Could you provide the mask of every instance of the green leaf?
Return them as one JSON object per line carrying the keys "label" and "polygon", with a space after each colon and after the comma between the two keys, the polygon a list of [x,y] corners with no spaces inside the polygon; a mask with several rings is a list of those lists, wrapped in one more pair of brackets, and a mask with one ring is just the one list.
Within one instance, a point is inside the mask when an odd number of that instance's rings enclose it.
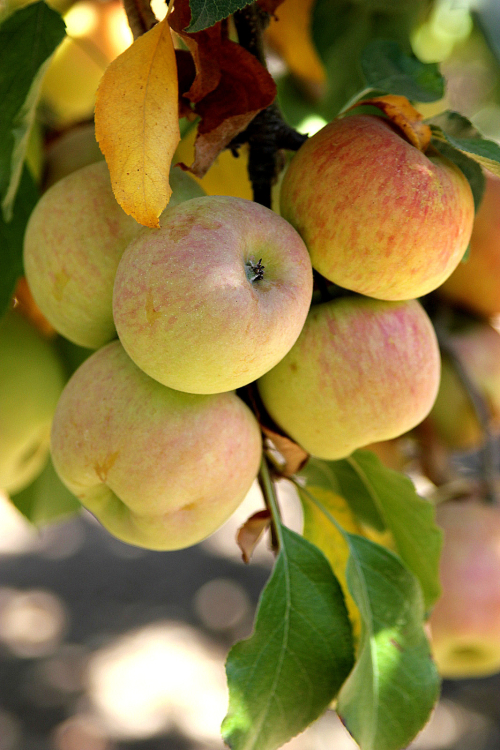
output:
{"label": "green leaf", "polygon": [[380,89],[390,94],[406,96],[409,100],[424,102],[431,102],[441,99],[444,94],[444,79],[439,70],[439,66],[434,63],[423,63],[413,56],[406,55],[401,47],[397,42],[389,40],[375,39],[363,51],[361,57],[361,66],[368,84],[375,89]]}
{"label": "green leaf", "polygon": [[310,460],[300,475],[306,478],[307,486],[319,486],[343,496],[357,517],[380,532],[386,528],[391,531],[398,552],[404,562],[421,583],[426,607],[430,608],[440,594],[439,565],[442,535],[434,520],[435,508],[431,503],[419,497],[410,479],[404,475],[385,467],[374,453],[360,450],[353,453],[349,458],[336,461]]}
{"label": "green leaf", "polygon": [[30,215],[38,199],[38,192],[33,180],[26,166],[23,171],[19,189],[14,206],[13,219],[7,224],[0,213],[0,244],[1,262],[0,285],[0,317],[6,312],[18,277],[22,275],[23,271],[22,253],[25,228]]}
{"label": "green leaf", "polygon": [[477,213],[484,194],[486,183],[486,179],[480,165],[463,152],[456,149],[448,143],[434,138],[431,143],[440,153],[451,161],[456,164],[466,177],[470,185],[474,200],[475,212]]}
{"label": "green leaf", "polygon": [[60,15],[43,2],[37,2],[21,9],[6,18],[0,26],[0,141],[0,193],[4,217],[7,221],[11,218],[14,202],[21,176],[30,130],[34,120],[36,106],[44,73],[50,61],[50,57],[65,36],[65,25]]}
{"label": "green leaf", "polygon": [[45,468],[30,486],[10,498],[12,502],[21,513],[32,523],[38,526],[75,514],[81,509],[81,505],[77,499],[63,484],[56,473],[50,457]]}
{"label": "green leaf", "polygon": [[491,140],[485,139],[467,118],[454,111],[446,111],[441,114],[427,121],[431,128],[433,135],[433,144],[439,141],[446,142],[459,151],[464,153],[483,167],[500,177],[500,145]]}
{"label": "green leaf", "polygon": [[191,20],[189,25],[186,30],[191,33],[200,31],[211,26],[250,4],[249,0],[189,0],[191,12]]}
{"label": "green leaf", "polygon": [[385,467],[376,455],[369,451],[358,450],[346,460],[356,473],[375,503],[394,539],[399,554],[406,565],[419,581],[422,588],[426,608],[430,608],[440,595],[439,564],[442,541],[442,533],[435,522],[435,508],[432,503],[419,497],[410,479],[404,475]]}
{"label": "green leaf", "polygon": [[325,461],[318,459],[310,458],[304,469],[300,472],[300,476],[304,477],[308,485],[317,486],[340,495],[345,499],[354,514],[362,521],[378,531],[384,531],[386,527],[384,520],[370,491],[365,485],[352,465],[347,460],[331,461]]}
{"label": "green leaf", "polygon": [[262,593],[253,634],[250,638],[235,645],[230,651],[226,665],[230,696],[229,710],[222,726],[223,739],[234,750],[274,750],[303,730],[323,712],[337,693],[352,667],[353,661],[352,633],[341,589],[326,558],[316,547],[285,527],[281,527],[282,545],[271,577]]}
{"label": "green leaf", "polygon": [[421,591],[417,581],[394,554],[362,537],[346,533],[350,547],[350,555],[347,567],[347,584],[361,614],[363,626],[357,662],[339,694],[337,710],[346,727],[362,750],[399,750],[407,745],[425,725],[439,695],[439,678],[422,625],[424,611]]}

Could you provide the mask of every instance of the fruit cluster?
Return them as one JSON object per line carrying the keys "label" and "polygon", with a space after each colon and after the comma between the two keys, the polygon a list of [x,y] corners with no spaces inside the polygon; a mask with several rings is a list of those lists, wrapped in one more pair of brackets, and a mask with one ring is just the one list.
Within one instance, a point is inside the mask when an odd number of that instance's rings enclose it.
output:
{"label": "fruit cluster", "polygon": [[[322,458],[340,458],[369,443],[395,437],[418,425],[431,409],[439,384],[440,358],[433,326],[416,297],[438,286],[458,264],[469,241],[474,211],[469,183],[456,167],[436,153],[428,156],[407,141],[390,122],[374,116],[353,115],[331,123],[302,146],[288,169],[281,191],[281,215],[245,199],[200,195],[202,189],[184,173],[172,171],[173,197],[161,218],[161,229],[142,228],[116,204],[104,161],[77,170],[47,190],[30,218],[25,237],[25,270],[35,301],[56,330],[75,343],[98,350],[76,372],[60,397],[52,429],[52,458],[62,480],[113,534],[128,542],[155,549],[173,549],[196,543],[221,525],[244,497],[260,467],[262,444],[256,417],[234,391],[256,381],[261,400],[276,425],[310,454]],[[328,283],[343,286],[345,294],[313,304],[313,269]]]}

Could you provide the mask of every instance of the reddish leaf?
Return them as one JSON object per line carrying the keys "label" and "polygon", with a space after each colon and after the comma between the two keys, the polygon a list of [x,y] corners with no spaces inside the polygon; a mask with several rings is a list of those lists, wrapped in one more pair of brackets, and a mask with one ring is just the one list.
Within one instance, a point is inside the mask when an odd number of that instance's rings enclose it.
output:
{"label": "reddish leaf", "polygon": [[269,527],[271,518],[269,510],[265,509],[252,514],[247,520],[238,530],[236,540],[242,552],[242,558],[245,563],[249,563],[254,550],[260,539],[263,533]]}
{"label": "reddish leaf", "polygon": [[[194,104],[193,111],[201,117],[195,149],[195,161],[189,170],[199,177],[204,175],[220,152],[229,144],[234,137],[244,130],[257,113],[272,103],[276,95],[276,86],[270,74],[252,54],[228,38],[227,22],[221,22],[203,31],[190,34],[184,31],[190,20],[189,0],[178,0],[169,18],[170,25],[181,37],[191,53],[196,73],[193,81],[183,70],[187,63],[183,61],[179,75],[180,81],[189,82],[189,89],[180,90],[181,98]],[[265,0],[272,5],[278,1]]]}

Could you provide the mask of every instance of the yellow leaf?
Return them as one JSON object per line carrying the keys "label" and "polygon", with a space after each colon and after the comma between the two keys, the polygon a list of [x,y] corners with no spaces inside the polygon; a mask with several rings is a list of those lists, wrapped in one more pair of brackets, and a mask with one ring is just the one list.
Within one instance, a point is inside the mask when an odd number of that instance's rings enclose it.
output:
{"label": "yellow leaf", "polygon": [[139,38],[108,66],[97,92],[95,115],[96,138],[107,162],[116,199],[126,213],[133,216],[139,223],[149,227],[159,227],[159,217],[170,199],[169,172],[171,160],[180,138],[178,119],[178,92],[176,60],[169,26],[165,19]]}
{"label": "yellow leaf", "polygon": [[[343,535],[316,505],[307,499],[307,494],[301,495],[304,515],[304,523],[303,534],[305,538],[319,548],[327,558],[339,582],[344,594],[346,605],[353,630],[353,636],[356,648],[358,644],[361,632],[361,620],[360,613],[348,588],[346,578],[346,571],[349,554],[349,546]],[[358,519],[351,509],[345,498],[333,492],[318,486],[307,485],[307,492],[320,502],[346,532],[362,536],[393,551],[397,551],[390,531],[379,532],[369,528]]]}
{"label": "yellow leaf", "polygon": [[[305,501],[303,505],[304,509],[304,525],[303,534],[306,539],[318,547],[326,556],[342,588],[345,597],[347,609],[353,628],[353,636],[357,644],[361,630],[360,613],[348,589],[346,579],[346,569],[349,556],[349,545],[338,530],[313,503]],[[363,530],[344,498],[334,493],[319,487],[308,485],[307,490],[312,495],[326,508],[345,531],[363,536]]]}
{"label": "yellow leaf", "polygon": [[315,0],[286,0],[276,10],[266,33],[269,43],[284,58],[290,69],[295,75],[312,82],[320,84],[325,82],[326,78],[325,69],[313,44],[311,33],[311,17]]}

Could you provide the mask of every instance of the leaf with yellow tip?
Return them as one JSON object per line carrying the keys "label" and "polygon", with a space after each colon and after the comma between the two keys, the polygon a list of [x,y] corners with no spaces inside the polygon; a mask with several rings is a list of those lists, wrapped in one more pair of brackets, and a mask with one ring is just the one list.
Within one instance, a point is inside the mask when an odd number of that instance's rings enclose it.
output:
{"label": "leaf with yellow tip", "polygon": [[170,199],[169,170],[172,157],[180,139],[178,120],[178,90],[176,60],[170,30],[166,18],[143,35],[109,65],[101,81],[97,94],[95,116],[96,138],[107,162],[116,199],[126,213],[134,217],[139,223],[149,227],[159,227],[159,217]]}

